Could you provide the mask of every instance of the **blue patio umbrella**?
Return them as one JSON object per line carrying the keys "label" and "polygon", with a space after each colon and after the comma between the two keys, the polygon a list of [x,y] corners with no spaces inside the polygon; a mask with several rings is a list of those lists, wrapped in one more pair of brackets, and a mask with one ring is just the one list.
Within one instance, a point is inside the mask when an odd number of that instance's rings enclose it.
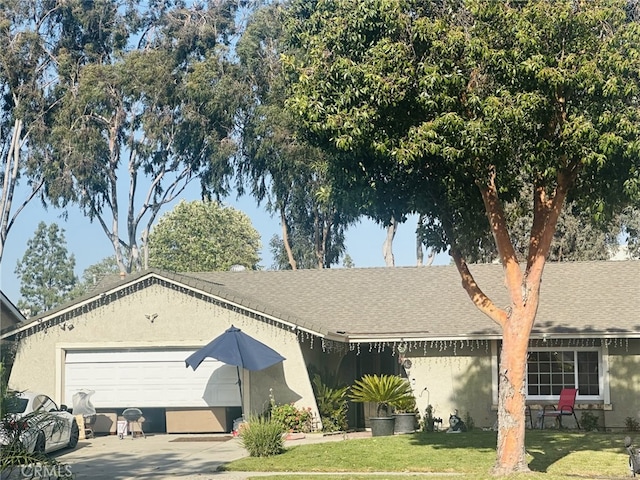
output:
{"label": "blue patio umbrella", "polygon": [[239,369],[244,368],[251,371],[263,370],[286,359],[277,352],[244,332],[232,325],[229,329],[206,345],[192,354],[185,360],[187,369],[190,365],[195,371],[204,360],[209,357],[220,361],[226,364],[236,366],[238,375],[238,383],[240,391],[240,397],[242,402],[242,387]]}

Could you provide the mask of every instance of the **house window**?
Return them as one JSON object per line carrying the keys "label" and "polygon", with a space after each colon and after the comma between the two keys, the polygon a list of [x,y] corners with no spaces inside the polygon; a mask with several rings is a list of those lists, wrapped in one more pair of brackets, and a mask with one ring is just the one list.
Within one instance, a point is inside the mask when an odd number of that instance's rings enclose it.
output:
{"label": "house window", "polygon": [[578,398],[598,400],[602,398],[602,387],[601,368],[602,356],[599,349],[546,348],[529,351],[527,363],[527,399],[556,399],[563,388],[578,388]]}

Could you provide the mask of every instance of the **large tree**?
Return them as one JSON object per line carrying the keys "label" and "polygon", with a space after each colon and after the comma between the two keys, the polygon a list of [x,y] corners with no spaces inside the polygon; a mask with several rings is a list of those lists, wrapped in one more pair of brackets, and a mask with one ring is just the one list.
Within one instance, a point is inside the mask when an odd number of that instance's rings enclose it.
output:
{"label": "large tree", "polygon": [[[239,185],[240,192],[246,187],[259,203],[266,201],[267,210],[279,217],[282,229],[281,243],[290,268],[327,268],[337,263],[344,251],[344,231],[356,218],[340,208],[331,194],[326,177],[326,153],[296,134],[295,119],[284,107],[286,91],[280,56],[285,47],[283,43],[283,6],[276,2],[256,11],[251,17],[246,30],[236,47],[245,86],[244,107],[242,111],[242,157],[238,161]],[[310,248],[315,258],[310,264],[307,253]]]}
{"label": "large tree", "polygon": [[[77,39],[84,38],[85,32],[100,32],[104,48],[83,64],[65,56],[57,65],[67,81],[58,88],[59,98],[51,115],[52,129],[43,153],[53,160],[46,179],[46,193],[56,207],[65,208],[76,204],[91,221],[97,221],[111,242],[121,273],[141,269],[144,248],[150,228],[163,206],[173,201],[193,180],[200,179],[203,197],[226,195],[228,178],[233,172],[230,159],[235,151],[236,92],[232,61],[227,54],[233,36],[238,2],[230,0],[195,3],[189,6],[179,0],[144,4],[103,0],[94,2],[70,2],[74,7],[68,15],[84,18],[77,32]],[[95,51],[84,48],[85,56]]]}
{"label": "large tree", "polygon": [[17,262],[15,272],[21,283],[20,292],[23,297],[16,306],[28,316],[34,316],[62,304],[76,284],[77,279],[74,273],[75,263],[74,254],[68,255],[64,230],[54,223],[48,226],[44,222],[40,222],[32,239],[28,240],[27,247],[22,259]]}
{"label": "large tree", "polygon": [[[61,51],[73,35],[71,22],[62,22],[66,8],[62,2],[54,2],[47,0],[1,0],[0,5],[0,159],[2,166],[0,173],[0,261],[2,258],[8,235],[25,206],[36,197],[44,198],[44,173],[47,169],[46,160],[37,154],[37,142],[47,137],[47,115],[57,99],[54,94],[58,79],[56,67]],[[88,34],[83,42],[90,44],[95,37]]]}
{"label": "large tree", "polygon": [[171,271],[183,272],[187,271],[194,272],[228,270],[233,266],[239,265],[249,269],[257,269],[259,261],[260,236],[245,213],[231,207],[225,207],[214,201],[201,201],[187,202],[181,201],[173,210],[163,215],[151,232],[149,239],[149,265]]}
{"label": "large tree", "polygon": [[[640,30],[634,3],[626,0],[526,0],[515,2],[488,0],[378,0],[370,3],[355,0],[299,1],[294,4],[291,34],[307,55],[287,59],[295,76],[290,107],[321,144],[343,151],[331,164],[335,187],[360,204],[393,204],[402,211],[423,214],[423,229],[428,244],[440,249],[448,248],[472,303],[502,328],[499,374],[498,435],[496,475],[528,470],[524,446],[525,371],[528,345],[539,302],[543,270],[563,205],[568,200],[597,221],[604,221],[623,206],[638,202],[640,195],[639,132],[640,64]],[[475,280],[467,259],[476,253],[487,230],[491,234],[502,263],[510,305],[497,305]],[[525,191],[531,192],[532,220],[526,255],[520,258],[509,235],[504,205],[521,197]]]}

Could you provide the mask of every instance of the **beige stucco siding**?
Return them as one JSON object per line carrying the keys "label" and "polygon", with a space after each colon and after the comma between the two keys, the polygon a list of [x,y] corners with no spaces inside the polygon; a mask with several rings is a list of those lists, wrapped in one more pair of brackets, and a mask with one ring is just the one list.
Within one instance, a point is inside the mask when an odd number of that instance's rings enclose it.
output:
{"label": "beige stucco siding", "polygon": [[469,414],[477,427],[491,427],[497,418],[492,408],[492,392],[491,357],[489,349],[484,347],[471,349],[465,342],[465,347],[458,346],[454,354],[451,344],[443,351],[437,348],[429,348],[404,355],[411,360],[411,367],[407,373],[412,385],[420,414],[423,416],[428,403],[434,407],[434,416],[442,418],[444,427],[448,426],[448,416],[456,410],[463,419]]}
{"label": "beige stucco siding", "polygon": [[[9,386],[19,390],[28,389],[47,393],[60,402],[64,384],[64,356],[67,351],[83,349],[154,348],[200,348],[233,325],[279,352],[287,359],[283,363],[258,372],[244,372],[245,405],[250,405],[252,411],[260,411],[268,398],[270,388],[277,392],[286,392],[286,400],[317,409],[296,333],[264,322],[179,291],[155,284],[141,289],[134,289],[117,300],[76,317],[66,319],[65,330],[58,324],[20,340]],[[47,317],[41,323],[47,324]]]}
{"label": "beige stucco siding", "polygon": [[623,428],[627,417],[635,418],[640,423],[640,339],[619,340],[608,346],[610,394],[613,409],[604,412],[605,418],[605,424],[607,428]]}

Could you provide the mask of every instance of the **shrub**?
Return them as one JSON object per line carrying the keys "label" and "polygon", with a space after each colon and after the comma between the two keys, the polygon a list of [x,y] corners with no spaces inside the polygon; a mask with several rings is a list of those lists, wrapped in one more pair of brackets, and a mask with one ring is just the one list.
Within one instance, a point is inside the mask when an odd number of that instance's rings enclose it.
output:
{"label": "shrub", "polygon": [[270,413],[272,420],[282,425],[285,432],[310,432],[312,429],[312,418],[311,409],[300,409],[292,404],[285,404],[283,405],[272,405]]}
{"label": "shrub", "polygon": [[464,420],[467,431],[472,431],[475,427],[475,422],[470,413],[466,412]]}
{"label": "shrub", "polygon": [[630,416],[625,418],[625,429],[630,432],[635,432],[640,431],[640,422],[636,419]]}
{"label": "shrub", "polygon": [[320,415],[324,432],[346,431],[348,427],[347,416],[348,404],[346,394],[348,390],[347,386],[335,388],[330,388],[322,382],[320,375],[316,374],[313,377],[312,383]]}
{"label": "shrub", "polygon": [[599,420],[598,416],[591,412],[587,411],[583,411],[581,415],[580,421],[580,425],[586,432],[593,431],[598,431],[599,427],[598,428]]}
{"label": "shrub", "polygon": [[284,451],[284,443],[283,436],[284,432],[283,427],[280,423],[264,417],[253,417],[247,422],[242,424],[239,433],[239,437],[242,445],[249,453],[250,457],[265,457],[277,455]]}

